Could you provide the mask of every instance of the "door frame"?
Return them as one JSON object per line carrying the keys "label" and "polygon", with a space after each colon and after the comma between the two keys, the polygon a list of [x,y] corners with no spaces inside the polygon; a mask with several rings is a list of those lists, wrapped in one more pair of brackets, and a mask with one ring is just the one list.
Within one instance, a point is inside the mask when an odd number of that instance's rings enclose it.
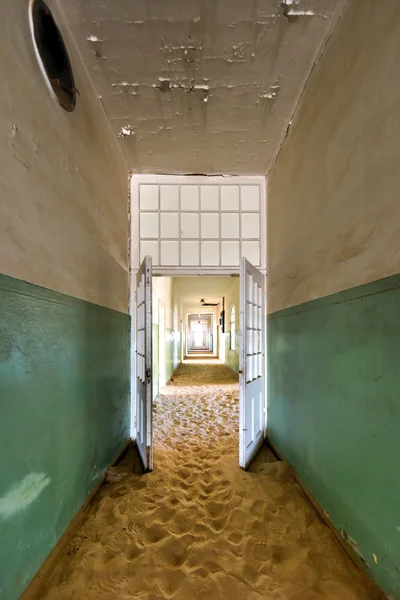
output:
{"label": "door frame", "polygon": [[[137,269],[131,269],[130,294],[129,303],[131,318],[131,423],[131,439],[136,440],[136,421],[137,417],[136,412],[136,362],[135,358],[136,354],[136,297],[135,286]],[[262,269],[257,269],[263,274],[264,278],[263,295],[264,293],[264,366],[265,370],[264,375],[264,397],[265,401],[264,406],[264,441],[267,437],[267,425],[268,405],[267,382],[268,377],[267,362],[267,277],[266,270]],[[193,313],[198,314],[196,307],[190,308],[186,307],[181,324],[181,362],[185,357],[185,350],[187,342],[188,331],[187,318],[189,313]],[[182,268],[179,273],[175,272],[165,273],[160,274],[160,276],[180,277],[193,277],[193,272]],[[214,317],[214,321],[218,334],[218,339],[214,351],[215,356],[219,357],[220,333],[217,315],[220,307],[216,307],[217,314],[212,310]],[[201,276],[219,276],[223,277],[232,276],[238,276],[237,272],[231,272],[209,273],[202,271]],[[239,354],[242,350],[242,336],[240,336],[240,341]],[[238,424],[240,424],[238,416]]]}

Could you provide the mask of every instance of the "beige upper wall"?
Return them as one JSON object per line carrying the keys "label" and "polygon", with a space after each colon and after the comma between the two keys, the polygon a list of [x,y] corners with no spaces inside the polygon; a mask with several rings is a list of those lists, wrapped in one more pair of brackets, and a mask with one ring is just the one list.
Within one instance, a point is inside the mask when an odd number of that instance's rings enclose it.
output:
{"label": "beige upper wall", "polygon": [[50,96],[35,57],[28,22],[28,1],[2,2],[0,8],[0,56],[2,79],[0,94],[0,132],[2,141],[0,152],[0,272],[83,299],[122,311],[127,311],[128,285],[127,255],[128,231],[127,203],[128,189],[127,168],[113,138],[99,103],[55,1],[48,1],[66,41],[79,93],[76,110],[69,114]]}
{"label": "beige upper wall", "polygon": [[350,0],[321,61],[315,69],[307,86],[284,147],[269,178],[268,207],[268,261],[269,313],[400,272],[400,202],[398,197],[400,186],[400,80],[398,74],[398,57],[400,53],[400,2],[395,0],[383,3],[372,0]]}

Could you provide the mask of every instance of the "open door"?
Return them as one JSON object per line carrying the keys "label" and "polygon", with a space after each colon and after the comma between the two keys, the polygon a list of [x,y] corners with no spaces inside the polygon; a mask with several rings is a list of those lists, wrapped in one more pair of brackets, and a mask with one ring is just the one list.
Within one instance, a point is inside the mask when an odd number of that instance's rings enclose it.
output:
{"label": "open door", "polygon": [[239,435],[239,466],[246,469],[264,441],[265,379],[264,314],[265,310],[264,301],[264,275],[243,257],[241,262],[240,281],[240,329],[241,333],[240,366]]}
{"label": "open door", "polygon": [[152,258],[146,255],[137,273],[136,280],[136,393],[136,441],[140,456],[146,471],[151,471],[153,466],[152,421],[152,302]]}

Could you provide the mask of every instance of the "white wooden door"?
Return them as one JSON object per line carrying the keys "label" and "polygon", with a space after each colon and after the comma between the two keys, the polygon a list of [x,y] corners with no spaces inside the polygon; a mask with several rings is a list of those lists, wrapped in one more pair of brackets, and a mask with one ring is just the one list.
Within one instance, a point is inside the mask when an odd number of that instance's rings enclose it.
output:
{"label": "white wooden door", "polygon": [[242,258],[240,276],[240,327],[241,337],[240,360],[240,390],[239,413],[239,463],[242,468],[246,469],[264,441],[265,377],[264,314],[265,310],[264,295],[264,275],[244,258]]}
{"label": "white wooden door", "polygon": [[152,307],[152,260],[150,256],[145,256],[136,277],[136,360],[136,440],[139,453],[145,469],[150,472],[153,467],[152,424]]}

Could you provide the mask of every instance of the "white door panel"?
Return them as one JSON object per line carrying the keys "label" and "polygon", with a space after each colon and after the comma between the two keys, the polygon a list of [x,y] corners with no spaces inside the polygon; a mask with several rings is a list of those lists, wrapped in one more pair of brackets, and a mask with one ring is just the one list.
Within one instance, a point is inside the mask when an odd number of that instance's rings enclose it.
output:
{"label": "white door panel", "polygon": [[150,472],[153,467],[152,444],[152,261],[151,257],[147,256],[143,260],[136,277],[136,375],[136,438],[138,450],[145,469]]}
{"label": "white door panel", "polygon": [[240,324],[241,338],[240,361],[239,443],[239,463],[242,468],[246,469],[262,444],[264,439],[265,380],[265,355],[264,332],[264,275],[242,257],[240,277]]}

